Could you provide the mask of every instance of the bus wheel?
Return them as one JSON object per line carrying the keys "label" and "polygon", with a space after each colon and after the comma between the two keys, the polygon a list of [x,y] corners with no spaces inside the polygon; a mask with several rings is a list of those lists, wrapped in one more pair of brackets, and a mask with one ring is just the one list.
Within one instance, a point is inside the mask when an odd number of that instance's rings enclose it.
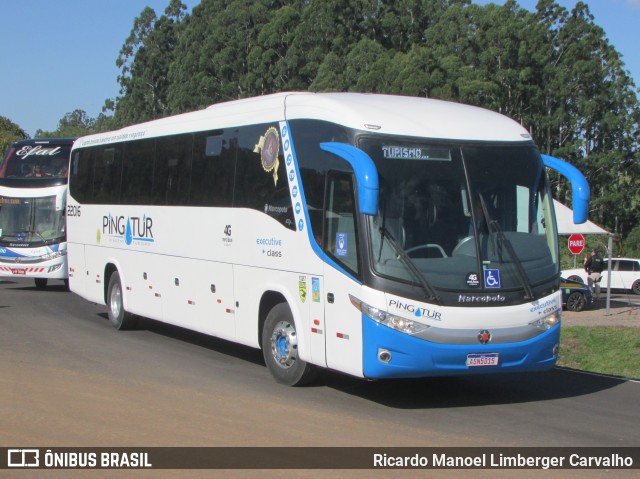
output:
{"label": "bus wheel", "polygon": [[277,305],[268,313],[262,333],[262,346],[264,359],[270,372],[277,382],[290,386],[298,386],[310,382],[314,377],[314,367],[299,358],[298,353],[298,343],[297,334],[291,311],[285,302]]}
{"label": "bus wheel", "polygon": [[116,271],[111,275],[108,286],[107,295],[108,316],[111,323],[116,329],[121,330],[131,329],[134,325],[134,315],[124,310],[122,288],[119,273]]}
{"label": "bus wheel", "polygon": [[35,284],[38,289],[44,289],[46,288],[48,283],[48,279],[46,278],[35,278]]}

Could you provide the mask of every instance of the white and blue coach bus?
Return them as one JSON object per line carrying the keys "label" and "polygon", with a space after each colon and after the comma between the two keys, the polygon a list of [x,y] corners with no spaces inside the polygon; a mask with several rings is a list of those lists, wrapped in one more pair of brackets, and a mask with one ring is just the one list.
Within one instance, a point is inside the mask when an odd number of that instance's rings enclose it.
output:
{"label": "white and blue coach bus", "polygon": [[62,138],[58,139],[38,139],[20,140],[10,145],[0,165],[0,276],[32,278],[38,288],[45,288],[50,279],[67,280],[65,207],[67,192],[67,175],[70,152],[74,139]]}
{"label": "white and blue coach bus", "polygon": [[107,305],[110,321],[119,329],[133,327],[139,315],[262,349],[267,367],[278,382],[294,386],[308,381],[319,366],[365,378],[395,378],[547,370],[557,362],[560,326],[559,256],[553,206],[544,166],[561,171],[573,182],[575,222],[585,222],[589,192],[583,176],[568,164],[539,154],[529,134],[517,123],[501,115],[478,108],[429,99],[367,94],[279,93],[214,105],[204,110],[161,119],[77,140],[72,151],[68,207],[70,289],[90,301]]}

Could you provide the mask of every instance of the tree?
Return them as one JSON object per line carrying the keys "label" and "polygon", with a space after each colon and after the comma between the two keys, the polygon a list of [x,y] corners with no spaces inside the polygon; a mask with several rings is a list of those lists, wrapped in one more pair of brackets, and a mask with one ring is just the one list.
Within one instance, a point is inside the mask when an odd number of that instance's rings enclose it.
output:
{"label": "tree", "polygon": [[57,129],[49,132],[38,129],[35,135],[36,138],[73,138],[86,135],[92,132],[96,122],[95,119],[88,117],[87,113],[83,110],[77,109],[72,112],[67,113],[59,120]]}
{"label": "tree", "polygon": [[[151,9],[143,9],[119,55],[121,96],[104,104],[108,111],[115,110],[115,117],[100,116],[94,128],[117,126],[197,109],[222,101],[288,90],[381,92],[438,98],[472,104],[501,112],[521,122],[531,133],[541,152],[568,160],[586,174],[592,189],[592,219],[624,236],[640,223],[640,162],[639,143],[640,108],[634,85],[619,56],[583,2],[578,2],[570,12],[552,0],[538,0],[535,12],[526,11],[514,0],[483,6],[464,0],[204,0],[187,16],[180,1],[173,0],[159,19]],[[550,172],[554,197],[570,206],[569,184],[561,176]]]}
{"label": "tree", "polygon": [[0,154],[3,156],[10,144],[16,141],[29,138],[28,134],[24,130],[7,118],[3,116],[0,116]]}
{"label": "tree", "polygon": [[114,123],[119,126],[145,121],[165,116],[169,113],[167,98],[169,84],[168,75],[169,69],[174,59],[179,27],[186,6],[178,0],[172,0],[162,16],[158,18],[153,9],[147,6],[135,20],[133,28],[121,50],[116,64],[121,70],[118,80],[120,84],[120,96],[113,102],[104,105],[115,110]]}

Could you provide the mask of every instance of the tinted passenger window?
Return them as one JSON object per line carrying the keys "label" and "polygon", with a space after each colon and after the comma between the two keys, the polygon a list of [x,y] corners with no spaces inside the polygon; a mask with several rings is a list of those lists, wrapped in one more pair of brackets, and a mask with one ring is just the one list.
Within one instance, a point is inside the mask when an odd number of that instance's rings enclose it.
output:
{"label": "tinted passenger window", "polygon": [[233,130],[225,131],[218,130],[209,132],[197,133],[194,138],[193,161],[191,183],[190,204],[194,206],[231,206],[233,197],[236,145]]}
{"label": "tinted passenger window", "polygon": [[189,185],[191,175],[191,165],[193,142],[193,137],[190,133],[183,135],[158,138],[156,144],[156,154],[153,189],[153,204],[168,205],[188,205]]}
{"label": "tinted passenger window", "polygon": [[94,203],[97,204],[118,203],[120,198],[121,177],[122,169],[122,145],[119,144],[96,148],[95,153],[94,186],[93,185]]}
{"label": "tinted passenger window", "polygon": [[236,185],[234,201],[234,206],[249,208],[261,211],[272,217],[288,228],[295,229],[295,223],[288,182],[286,167],[282,152],[279,130],[275,125],[255,125],[241,128],[239,134],[238,155],[236,173]]}
{"label": "tinted passenger window", "polygon": [[618,271],[634,271],[634,267],[635,263],[636,262],[620,260],[622,261],[619,261]]}
{"label": "tinted passenger window", "polygon": [[70,176],[70,188],[71,194],[76,201],[81,202],[86,202],[91,196],[93,192],[94,149],[83,149],[74,153],[72,160]]}
{"label": "tinted passenger window", "polygon": [[155,139],[145,140],[133,141],[126,144],[125,150],[126,160],[123,167],[122,192],[122,204],[146,204],[150,202],[151,198],[153,179],[153,167],[155,152]]}

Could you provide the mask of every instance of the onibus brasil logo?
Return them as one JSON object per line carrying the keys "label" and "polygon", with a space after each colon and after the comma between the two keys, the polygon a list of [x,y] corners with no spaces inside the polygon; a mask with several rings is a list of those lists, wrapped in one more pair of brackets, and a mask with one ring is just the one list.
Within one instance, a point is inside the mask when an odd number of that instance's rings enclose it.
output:
{"label": "onibus brasil logo", "polygon": [[119,242],[122,241],[127,245],[147,243],[151,243],[155,242],[152,231],[153,223],[152,218],[145,215],[141,217],[137,216],[114,215],[110,214],[103,216],[101,235],[98,231],[97,239],[99,243],[102,235]]}

